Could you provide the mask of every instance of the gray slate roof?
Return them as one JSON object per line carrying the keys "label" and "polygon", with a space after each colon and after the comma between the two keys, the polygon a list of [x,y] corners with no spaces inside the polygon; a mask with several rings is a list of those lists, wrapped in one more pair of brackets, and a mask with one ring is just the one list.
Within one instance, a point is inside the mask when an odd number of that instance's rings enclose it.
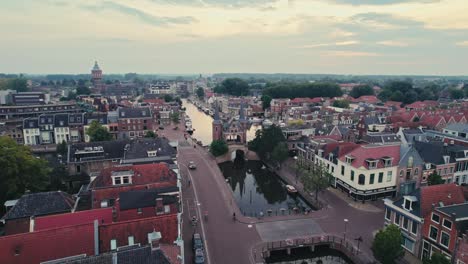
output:
{"label": "gray slate roof", "polygon": [[460,123],[452,123],[454,124],[449,124],[446,128],[446,129],[455,131],[464,133],[468,133],[468,124]]}
{"label": "gray slate roof", "polygon": [[468,216],[468,203],[463,203],[465,204],[461,204],[448,206],[437,208],[437,210],[441,211],[449,215],[455,214],[455,215],[457,219],[462,218],[467,218]]}
{"label": "gray slate roof", "polygon": [[71,195],[60,191],[55,191],[51,192],[46,192],[27,194],[23,195],[18,201],[15,206],[6,213],[2,219],[9,220],[28,217],[61,213],[70,212],[74,205],[74,200]]}
{"label": "gray slate roof", "polygon": [[154,189],[124,192],[120,193],[119,196],[120,209],[125,210],[139,208],[151,207],[156,205],[156,198],[163,198],[163,204],[165,205],[172,204],[177,202],[177,198],[171,195],[162,195],[160,194],[175,192],[179,192],[179,188],[176,186],[170,187]]}

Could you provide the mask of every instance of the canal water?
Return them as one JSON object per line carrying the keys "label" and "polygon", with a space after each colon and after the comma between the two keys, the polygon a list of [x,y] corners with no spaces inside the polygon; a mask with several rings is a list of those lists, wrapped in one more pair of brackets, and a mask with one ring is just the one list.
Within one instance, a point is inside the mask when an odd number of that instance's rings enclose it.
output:
{"label": "canal water", "polygon": [[[212,141],[212,124],[213,118],[197,108],[195,105],[189,102],[185,99],[182,99],[183,105],[186,109],[186,113],[190,118],[192,122],[192,126],[195,130],[192,137],[198,140],[202,141],[203,145],[209,145]],[[255,134],[256,130],[261,129],[261,126],[251,126],[247,133],[247,140],[249,141],[255,138]]]}
{"label": "canal water", "polygon": [[234,166],[234,162],[226,162],[218,164],[228,184],[233,192],[235,201],[244,215],[248,216],[257,217],[261,215],[267,216],[286,215],[311,211],[311,208],[301,196],[297,194],[291,194],[286,191],[285,183],[281,181],[279,177],[265,168],[261,161],[248,161],[244,162],[243,166]]}

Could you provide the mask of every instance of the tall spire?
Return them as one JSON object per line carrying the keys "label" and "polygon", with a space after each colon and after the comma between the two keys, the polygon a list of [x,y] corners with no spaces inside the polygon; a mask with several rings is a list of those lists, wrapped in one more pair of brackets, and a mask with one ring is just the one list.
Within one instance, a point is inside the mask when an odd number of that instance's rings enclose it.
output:
{"label": "tall spire", "polygon": [[215,109],[214,117],[214,121],[220,121],[220,117],[219,112],[218,102],[216,101],[214,105]]}
{"label": "tall spire", "polygon": [[241,103],[239,113],[239,120],[245,120],[245,116],[244,103],[242,100]]}

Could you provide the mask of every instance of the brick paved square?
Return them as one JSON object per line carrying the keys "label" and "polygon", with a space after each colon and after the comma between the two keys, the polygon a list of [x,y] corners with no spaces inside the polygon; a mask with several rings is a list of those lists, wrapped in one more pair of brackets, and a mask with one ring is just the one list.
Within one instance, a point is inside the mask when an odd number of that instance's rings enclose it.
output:
{"label": "brick paved square", "polygon": [[272,222],[268,222],[256,224],[256,228],[261,238],[264,242],[284,240],[284,239],[317,235],[323,233],[323,231],[320,227],[314,220],[310,219],[300,219],[296,220],[280,221]]}

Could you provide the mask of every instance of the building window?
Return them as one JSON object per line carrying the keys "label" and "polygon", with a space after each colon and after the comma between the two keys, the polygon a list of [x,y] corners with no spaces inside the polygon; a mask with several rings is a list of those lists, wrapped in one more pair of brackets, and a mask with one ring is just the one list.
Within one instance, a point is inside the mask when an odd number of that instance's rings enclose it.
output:
{"label": "building window", "polygon": [[431,252],[430,247],[431,247],[429,243],[424,240],[423,243],[423,248],[422,257],[425,258],[430,258],[430,250]]}
{"label": "building window", "polygon": [[167,213],[165,214],[170,213],[170,205],[165,205],[164,208],[164,213]]}
{"label": "building window", "polygon": [[383,172],[380,172],[378,178],[378,183],[382,183],[383,182],[383,178],[384,174]]}
{"label": "building window", "polygon": [[122,183],[124,184],[128,184],[129,182],[129,177],[128,176],[124,176],[123,178],[122,176]]}
{"label": "building window", "polygon": [[398,226],[400,225],[400,216],[397,212],[395,215],[394,223]]}
{"label": "building window", "polygon": [[404,236],[403,235],[402,243],[402,247],[406,249],[411,252],[413,252],[414,248],[414,241]]}
{"label": "building window", "polygon": [[354,179],[354,172],[355,171],[351,170],[351,180],[353,183]]}
{"label": "building window", "polygon": [[440,216],[436,214],[432,213],[432,217],[431,218],[433,222],[440,223]]}
{"label": "building window", "polygon": [[341,175],[344,175],[345,171],[345,168],[342,164],[341,169]]}
{"label": "building window", "polygon": [[390,221],[391,219],[391,209],[390,211],[388,207],[386,210],[385,219]]}
{"label": "building window", "polygon": [[451,230],[452,224],[452,222],[446,219],[443,219],[443,226]]}
{"label": "building window", "polygon": [[116,239],[112,239],[110,242],[110,246],[111,248],[109,249],[113,250],[116,250],[117,248],[117,243]]}
{"label": "building window", "polygon": [[429,236],[432,240],[437,241],[438,229],[433,226],[430,226],[429,235]]}
{"label": "building window", "polygon": [[448,174],[447,173],[447,168],[444,168],[444,175]]}
{"label": "building window", "polygon": [[403,177],[404,171],[405,170],[400,170],[400,177]]}
{"label": "building window", "polygon": [[407,217],[403,217],[403,229],[407,231],[409,226],[409,219]]}
{"label": "building window", "polygon": [[138,208],[137,211],[138,214],[142,214],[142,208]]}
{"label": "building window", "polygon": [[414,173],[415,176],[418,176],[419,171],[418,168],[415,168]]}
{"label": "building window", "polygon": [[415,235],[417,234],[418,223],[416,221],[412,221],[412,224],[411,233]]}
{"label": "building window", "polygon": [[114,177],[114,185],[118,185],[122,184],[121,177]]}
{"label": "building window", "polygon": [[442,231],[441,233],[440,244],[445,247],[448,248],[449,246],[450,241],[450,237],[447,233]]}
{"label": "building window", "polygon": [[387,174],[387,182],[390,182],[392,179],[392,171],[388,171]]}
{"label": "building window", "polygon": [[365,183],[365,175],[361,174],[360,173],[358,180],[358,184],[360,185],[364,185]]}
{"label": "building window", "polygon": [[128,236],[128,245],[131,245],[129,246],[134,245],[134,236]]}

